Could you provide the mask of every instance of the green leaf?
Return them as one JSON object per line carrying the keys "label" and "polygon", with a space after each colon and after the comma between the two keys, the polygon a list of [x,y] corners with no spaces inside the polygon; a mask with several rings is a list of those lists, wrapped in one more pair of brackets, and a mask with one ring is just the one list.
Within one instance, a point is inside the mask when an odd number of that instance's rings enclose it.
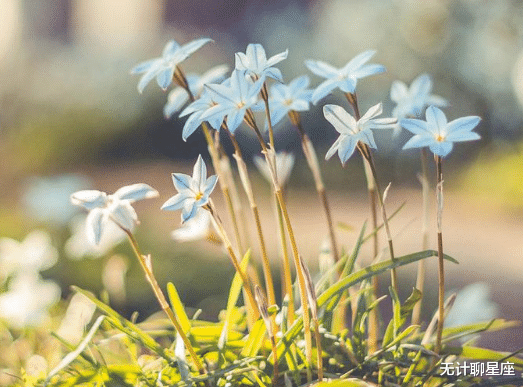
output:
{"label": "green leaf", "polygon": [[451,347],[447,346],[443,348],[445,354],[453,354],[465,358],[477,360],[497,361],[500,360],[513,363],[518,366],[523,367],[523,359],[513,356],[514,357],[505,358],[510,353],[505,353],[492,350],[489,349],[470,346],[458,347]]}
{"label": "green leaf", "polygon": [[258,319],[255,323],[252,329],[249,334],[246,344],[241,353],[241,357],[252,357],[256,356],[263,345],[264,340],[266,331],[265,324],[263,319]]}
{"label": "green leaf", "polygon": [[91,328],[88,333],[75,350],[66,355],[58,365],[54,369],[50,371],[46,379],[45,384],[47,384],[51,378],[66,367],[72,362],[83,352],[103,321],[107,317],[103,316],[99,316]]}
{"label": "green leaf", "polygon": [[100,301],[91,293],[75,286],[71,286],[73,290],[83,295],[96,305],[98,309],[104,313],[109,317],[107,320],[113,327],[121,331],[130,337],[136,340],[149,349],[165,359],[169,362],[175,361],[162,346],[158,344],[155,340],[136,325],[123,317],[107,305]]}
{"label": "green leaf", "polygon": [[415,288],[413,288],[413,290],[411,294],[404,303],[401,307],[400,312],[403,323],[401,324],[403,324],[410,315],[415,306],[420,299],[421,299],[422,295],[421,291]]}
{"label": "green leaf", "polygon": [[179,321],[183,331],[186,335],[188,333],[191,327],[191,324],[184,307],[179,297],[179,295],[175,286],[173,283],[169,282],[167,285],[167,290],[169,299],[174,312]]}
{"label": "green leaf", "polygon": [[[437,251],[431,250],[427,250],[397,258],[371,265],[352,274],[342,279],[321,294],[318,298],[318,308],[322,308],[335,296],[349,287],[361,282],[364,280],[380,274],[388,270],[413,263],[423,259],[437,256]],[[295,338],[303,328],[303,322],[302,317],[299,317],[283,336],[277,346],[279,359],[288,348],[289,343],[293,342]],[[452,262],[458,262],[452,258],[447,257]]]}

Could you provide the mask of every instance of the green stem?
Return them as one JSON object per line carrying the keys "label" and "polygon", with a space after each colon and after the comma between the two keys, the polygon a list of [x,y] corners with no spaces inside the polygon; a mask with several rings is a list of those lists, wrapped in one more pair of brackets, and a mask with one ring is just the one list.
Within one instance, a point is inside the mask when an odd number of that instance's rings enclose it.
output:
{"label": "green stem", "polygon": [[255,122],[252,111],[248,110],[246,117],[246,122],[254,131],[259,141],[269,167],[276,196],[281,209],[289,237],[290,242],[293,253],[293,258],[297,274],[303,315],[305,340],[306,346],[306,355],[308,364],[307,371],[307,375],[310,382],[312,377],[310,368],[312,365],[312,339],[306,286],[304,274],[301,268],[299,252],[298,248],[284,198],[275,173],[276,168],[272,161],[269,150]]}
{"label": "green stem", "polygon": [[[422,196],[422,225],[421,229],[422,235],[422,250],[427,250],[429,243],[429,195],[430,191],[428,177],[428,151],[423,147],[420,154],[421,164],[421,174]],[[425,273],[425,261],[421,260],[418,264],[416,287],[421,293],[422,295],[420,299],[414,308],[413,312],[412,321],[412,325],[419,325],[421,317],[422,301],[424,291]]]}
{"label": "green stem", "polygon": [[282,251],[283,277],[283,290],[284,295],[283,298],[288,297],[288,311],[287,320],[290,327],[294,321],[294,299],[292,289],[292,277],[288,252],[286,236],[285,231],[285,226],[283,218],[282,211],[277,198],[274,194],[275,204],[275,209],[277,217],[279,230],[281,247]]}
{"label": "green stem", "polygon": [[176,316],[169,305],[153,273],[150,258],[148,259],[141,253],[139,246],[131,231],[123,227],[117,223],[118,225],[127,235],[134,252],[144,271],[146,278],[150,285],[162,309],[167,315],[169,319],[182,339],[194,363],[200,374],[204,375],[208,372],[196,354],[194,349],[190,341],[184,332],[183,329]]}
{"label": "green stem", "polygon": [[235,150],[235,159],[236,159],[243,187],[250,204],[251,209],[255,222],[262,259],[262,265],[264,273],[266,289],[267,289],[268,301],[270,305],[276,304],[274,285],[269,261],[266,246],[264,239],[259,212],[254,196],[247,168],[239,145],[234,135],[229,130],[225,122],[222,127],[228,135],[232,142]]}
{"label": "green stem", "polygon": [[322,176],[321,171],[314,147],[309,137],[305,132],[301,123],[301,119],[299,113],[295,111],[290,111],[289,114],[290,119],[296,128],[301,138],[303,152],[314,179],[316,189],[323,207],[327,222],[331,247],[336,263],[339,259],[338,247],[335,234],[334,225]]}
{"label": "green stem", "polygon": [[435,157],[437,172],[437,185],[436,189],[437,199],[437,229],[438,251],[438,287],[439,315],[437,329],[437,338],[435,352],[439,354],[441,350],[441,345],[444,320],[444,258],[443,249],[442,226],[443,193],[442,166],[442,161],[441,157],[436,155]]}

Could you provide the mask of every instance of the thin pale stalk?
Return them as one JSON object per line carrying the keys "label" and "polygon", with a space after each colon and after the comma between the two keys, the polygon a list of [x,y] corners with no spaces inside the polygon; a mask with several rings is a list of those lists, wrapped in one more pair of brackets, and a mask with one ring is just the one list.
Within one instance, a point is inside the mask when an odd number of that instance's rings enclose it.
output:
{"label": "thin pale stalk", "polygon": [[438,290],[439,312],[439,316],[437,328],[437,338],[435,352],[439,354],[441,350],[441,344],[444,321],[444,285],[445,281],[444,276],[444,258],[443,249],[442,226],[443,195],[442,163],[441,157],[436,155],[435,157],[437,173],[437,186],[436,190],[437,200],[437,229],[438,251]]}
{"label": "thin pale stalk", "polygon": [[339,259],[338,247],[330,208],[320,168],[315,149],[309,137],[305,132],[301,123],[301,119],[299,113],[295,111],[290,111],[289,116],[291,121],[296,128],[300,136],[302,144],[302,148],[310,170],[313,176],[315,182],[315,186],[324,210],[327,222],[329,233],[329,238],[331,243],[331,247],[336,263]]}
{"label": "thin pale stalk", "polygon": [[[384,201],[384,197],[379,185],[377,178],[377,174],[372,154],[369,147],[365,144],[360,143],[358,147],[363,157],[367,159],[371,170],[376,188],[377,194],[381,208],[382,212],[383,223],[388,241],[388,247],[391,260],[395,259],[393,244],[392,238],[389,225]],[[391,271],[391,278],[392,286],[398,294],[398,284],[397,279],[396,270],[394,267]]]}
{"label": "thin pale stalk", "polygon": [[[373,230],[377,230],[377,206],[375,181],[369,161],[364,156],[364,168],[367,184],[372,226]],[[378,348],[379,320],[377,307],[370,311],[368,320],[369,340],[369,352],[374,353]],[[361,118],[356,94],[350,93],[345,93],[346,97],[353,110],[356,121]],[[371,280],[373,291],[373,297],[371,302],[377,299],[379,292],[379,280],[378,276],[373,276]],[[376,231],[373,235],[373,254],[374,260],[378,255],[379,247],[378,238],[378,234]]]}
{"label": "thin pale stalk", "polygon": [[251,209],[255,222],[262,259],[262,263],[269,304],[272,305],[276,304],[274,285],[269,261],[266,246],[264,239],[258,207],[255,201],[251,183],[246,165],[239,145],[235,137],[228,129],[227,125],[225,124],[221,127],[225,130],[232,142],[235,150],[235,157],[238,166],[239,172],[243,187],[250,204]]}
{"label": "thin pale stalk", "polygon": [[304,326],[304,332],[306,347],[306,356],[308,360],[307,374],[309,382],[312,379],[310,359],[312,359],[312,338],[310,326],[310,318],[308,310],[308,304],[306,287],[304,274],[300,266],[300,260],[298,248],[284,198],[275,173],[275,167],[269,154],[270,153],[256,124],[252,112],[249,110],[246,117],[246,122],[254,131],[259,141],[269,167],[276,197],[280,206],[289,237],[289,239],[293,253],[293,257],[298,279],[303,316]]}
{"label": "thin pale stalk", "polygon": [[249,318],[254,322],[259,316],[256,306],[257,304],[253,295],[250,281],[247,275],[241,268],[237,257],[221,221],[221,220],[217,214],[213,203],[210,200],[209,203],[203,207],[211,213],[211,219],[216,227],[218,233],[236,271],[240,276],[243,283],[243,288],[247,296],[246,305],[248,305]]}
{"label": "thin pale stalk", "polygon": [[275,208],[279,231],[280,237],[280,242],[282,251],[283,281],[283,298],[288,297],[288,305],[287,309],[288,313],[287,320],[290,326],[294,321],[294,298],[292,288],[292,277],[289,258],[284,222],[281,208],[278,202],[276,195],[274,195],[275,203]]}
{"label": "thin pale stalk", "polygon": [[[428,177],[428,151],[423,147],[420,154],[421,164],[421,178],[420,178],[422,189],[422,225],[421,229],[422,237],[422,250],[427,250],[429,243],[429,197],[430,191]],[[414,325],[419,325],[421,316],[422,302],[424,290],[425,274],[425,260],[420,260],[418,264],[416,287],[420,291],[422,296],[414,308],[413,312],[412,323]]]}
{"label": "thin pale stalk", "polygon": [[265,81],[264,83],[260,93],[265,105],[265,109],[268,126],[269,132],[269,142],[272,149],[275,150],[275,146],[274,135],[271,117],[270,115],[269,100],[268,89],[267,84]]}
{"label": "thin pale stalk", "polygon": [[167,301],[153,273],[150,258],[148,260],[141,252],[139,246],[131,231],[119,225],[119,226],[127,235],[134,252],[138,259],[148,281],[162,309],[167,315],[169,319],[182,339],[199,373],[204,375],[208,372],[205,367],[197,356],[193,347],[190,341],[184,332],[182,327]]}

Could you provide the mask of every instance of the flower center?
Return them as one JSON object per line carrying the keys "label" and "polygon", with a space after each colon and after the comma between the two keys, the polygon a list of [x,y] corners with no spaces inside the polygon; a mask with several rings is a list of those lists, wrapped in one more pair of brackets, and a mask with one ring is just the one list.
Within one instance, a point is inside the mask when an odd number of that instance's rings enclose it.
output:
{"label": "flower center", "polygon": [[237,105],[237,108],[240,109],[244,107],[245,105],[246,104],[242,101],[243,102],[239,102]]}
{"label": "flower center", "polygon": [[201,199],[204,195],[202,192],[198,192],[195,197],[196,202],[197,201]]}
{"label": "flower center", "polygon": [[439,134],[436,137],[436,141],[439,142],[444,142],[445,140],[444,136],[443,136]]}
{"label": "flower center", "polygon": [[292,103],[292,99],[287,99],[283,101],[283,105],[288,106],[290,106]]}

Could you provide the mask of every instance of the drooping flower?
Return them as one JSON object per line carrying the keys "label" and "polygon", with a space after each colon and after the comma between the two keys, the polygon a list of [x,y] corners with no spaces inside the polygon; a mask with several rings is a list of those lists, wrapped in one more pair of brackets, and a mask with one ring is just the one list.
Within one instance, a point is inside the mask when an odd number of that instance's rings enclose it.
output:
{"label": "drooping flower", "polygon": [[368,76],[384,72],[386,67],[378,64],[365,64],[377,51],[370,50],[362,53],[356,56],[343,67],[338,69],[325,62],[314,60],[306,60],[305,65],[315,74],[326,79],[315,90],[312,96],[312,102],[315,104],[333,91],[334,89],[339,88],[345,93],[354,93],[357,84],[357,80]]}
{"label": "drooping flower", "polygon": [[[284,186],[290,176],[292,169],[294,165],[295,158],[294,154],[283,151],[275,153],[277,179],[280,187]],[[272,183],[272,180],[269,167],[265,158],[266,157],[256,156],[253,159],[256,166],[264,178],[270,183]]]}
{"label": "drooping flower", "polygon": [[8,321],[10,325],[19,328],[40,326],[44,321],[49,319],[48,309],[59,301],[61,292],[59,286],[53,281],[47,280],[43,281],[38,273],[30,272],[17,275],[9,284],[8,291],[0,295],[0,316]]}
{"label": "drooping flower", "polygon": [[137,214],[131,204],[136,201],[148,198],[153,198],[159,196],[158,192],[148,185],[141,183],[119,188],[114,194],[110,195],[100,191],[94,190],[89,190],[79,191],[71,195],[71,202],[75,205],[83,207],[89,211],[86,221],[86,231],[89,241],[95,244],[99,244],[103,233],[106,228],[107,221],[111,220],[124,230],[131,231],[138,222]]}
{"label": "drooping flower", "polygon": [[204,238],[208,236],[210,231],[211,217],[209,212],[204,210],[200,208],[196,211],[196,215],[183,224],[181,227],[173,231],[171,235],[173,239],[179,242],[183,242],[199,240]]}
{"label": "drooping flower", "polygon": [[173,184],[179,193],[165,202],[161,208],[163,210],[168,210],[172,211],[182,209],[182,223],[184,223],[192,218],[196,215],[198,209],[207,204],[210,196],[216,184],[218,178],[216,174],[207,178],[207,171],[206,166],[200,154],[194,168],[192,177],[188,175],[180,173],[172,173]]}
{"label": "drooping flower", "polygon": [[288,50],[275,55],[268,59],[267,59],[265,50],[261,44],[248,44],[245,54],[240,52],[235,54],[235,66],[236,70],[242,71],[254,81],[260,80],[264,81],[267,76],[283,83],[282,75],[279,69],[272,67],[276,64],[287,58],[288,54]]}
{"label": "drooping flower", "polygon": [[463,142],[476,140],[480,139],[480,135],[472,131],[480,122],[481,118],[477,116],[470,116],[464,117],[448,122],[444,113],[438,108],[434,106],[430,106],[426,111],[426,121],[417,119],[404,119],[400,121],[400,125],[415,135],[404,145],[403,149],[424,147],[428,146],[433,153],[441,157],[445,157],[451,152],[454,142]]}
{"label": "drooping flower", "polygon": [[242,122],[248,109],[257,103],[258,99],[258,95],[263,85],[263,78],[253,83],[245,78],[245,71],[234,70],[230,78],[227,83],[205,85],[205,87],[215,105],[203,113],[200,118],[207,121],[215,119],[222,119],[226,116],[228,129],[233,133],[238,128]]}
{"label": "drooping flower", "polygon": [[271,88],[269,104],[271,113],[271,121],[272,125],[276,125],[279,122],[291,111],[305,111],[309,110],[312,94],[312,90],[308,89],[309,83],[309,77],[305,75],[296,78],[289,83],[289,85],[275,83]]}
{"label": "drooping flower", "polygon": [[[204,85],[210,83],[216,83],[220,82],[224,79],[228,69],[228,65],[219,65],[209,70],[200,76],[195,74],[188,74],[186,78],[190,91],[195,98],[199,98],[204,90]],[[168,100],[164,108],[164,117],[169,118],[175,113],[181,110],[184,105],[189,101],[189,95],[185,89],[178,86],[168,93]]]}
{"label": "drooping flower", "polygon": [[200,38],[181,46],[174,40],[168,42],[163,51],[161,57],[152,59],[141,63],[136,66],[131,70],[131,74],[135,74],[144,73],[141,78],[138,84],[138,90],[141,94],[144,89],[151,80],[156,77],[157,84],[165,91],[172,82],[174,72],[177,65],[186,59],[205,44],[213,40],[208,38]]}
{"label": "drooping flower", "polygon": [[0,238],[0,278],[21,273],[38,273],[54,266],[58,258],[58,252],[51,242],[51,238],[47,232],[40,230],[34,230],[26,236],[24,240],[20,242],[10,238]]}
{"label": "drooping flower", "polygon": [[365,143],[370,147],[376,149],[376,145],[374,139],[371,129],[392,129],[397,121],[395,118],[374,118],[382,114],[382,105],[379,103],[372,107],[358,120],[357,120],[339,105],[325,105],[323,109],[325,117],[335,128],[340,133],[339,137],[327,152],[325,159],[328,160],[337,152],[343,165],[351,157],[359,142]]}

